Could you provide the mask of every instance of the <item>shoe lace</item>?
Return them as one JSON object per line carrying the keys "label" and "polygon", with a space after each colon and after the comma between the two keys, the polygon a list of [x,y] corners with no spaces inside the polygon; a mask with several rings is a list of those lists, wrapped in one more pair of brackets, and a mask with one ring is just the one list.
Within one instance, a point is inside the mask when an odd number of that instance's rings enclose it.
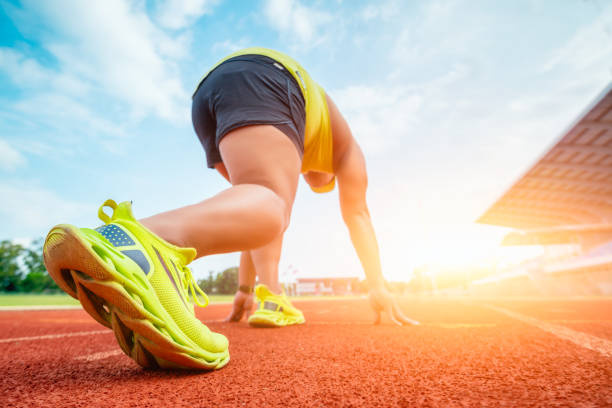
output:
{"label": "shoe lace", "polygon": [[[200,307],[206,307],[209,303],[209,299],[205,292],[201,289],[195,280],[192,273],[190,268],[186,266],[183,266],[182,271],[183,271],[182,280],[183,288],[185,289],[188,299],[189,297],[190,293],[194,303]],[[205,302],[201,303],[197,295],[198,293],[204,298]]]}
{"label": "shoe lace", "polygon": [[[200,307],[205,307],[209,305],[209,299],[205,292],[198,285],[189,267],[182,265],[182,274],[179,273],[182,285],[182,288],[187,299],[192,298],[194,303]],[[98,216],[105,224],[109,224],[112,221],[110,216],[104,212],[104,208],[108,207],[115,211],[118,206],[114,200],[108,199],[99,207]],[[203,298],[205,302],[201,303],[197,295],[200,294]],[[178,273],[178,268],[174,265],[177,273]]]}

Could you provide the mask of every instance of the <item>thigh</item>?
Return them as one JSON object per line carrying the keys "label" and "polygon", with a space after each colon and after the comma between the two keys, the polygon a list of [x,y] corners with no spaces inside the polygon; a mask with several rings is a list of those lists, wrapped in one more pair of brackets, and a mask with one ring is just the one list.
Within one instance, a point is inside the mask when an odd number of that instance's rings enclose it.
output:
{"label": "thigh", "polygon": [[238,128],[226,134],[219,144],[220,153],[232,185],[245,184],[257,184],[268,188],[273,191],[284,200],[287,206],[287,217],[290,212],[297,188],[301,167],[301,158],[293,143],[285,134],[275,127],[270,125],[252,125]]}

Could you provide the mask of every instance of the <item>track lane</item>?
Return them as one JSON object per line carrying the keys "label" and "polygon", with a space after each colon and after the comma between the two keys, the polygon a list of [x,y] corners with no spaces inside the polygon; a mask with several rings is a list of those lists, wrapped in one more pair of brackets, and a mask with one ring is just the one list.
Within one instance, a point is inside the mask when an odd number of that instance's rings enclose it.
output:
{"label": "track lane", "polygon": [[[425,323],[417,327],[372,326],[368,324],[373,316],[365,299],[296,302],[309,320],[304,326],[281,329],[252,329],[244,323],[234,324],[219,322],[230,310],[231,305],[213,305],[197,313],[211,328],[229,336],[232,360],[226,368],[214,373],[179,373],[142,370],[128,358],[119,354],[112,332],[83,338],[50,339],[29,344],[11,343],[3,345],[0,354],[0,401],[2,406],[53,406],[59,402],[80,406],[202,406],[356,406],[410,406],[518,405],[565,406],[579,402],[592,406],[612,405],[611,392],[612,365],[609,359],[482,306],[479,302],[469,303],[452,299],[404,299],[400,302],[408,315]],[[26,327],[43,325],[46,331],[78,331],[88,323],[81,322],[71,325],[61,319],[80,318],[79,311],[64,311],[47,316],[31,311],[33,321],[28,323],[27,316],[18,315]],[[547,313],[548,302],[539,302],[535,313]],[[0,315],[0,333],[8,320],[3,311]],[[79,356],[99,356],[109,353],[105,358],[75,360]],[[519,304],[504,302],[504,307],[523,310]],[[554,308],[573,308],[570,303],[554,304]],[[93,321],[89,327],[105,330]],[[590,308],[597,309],[602,306],[595,303]]]}

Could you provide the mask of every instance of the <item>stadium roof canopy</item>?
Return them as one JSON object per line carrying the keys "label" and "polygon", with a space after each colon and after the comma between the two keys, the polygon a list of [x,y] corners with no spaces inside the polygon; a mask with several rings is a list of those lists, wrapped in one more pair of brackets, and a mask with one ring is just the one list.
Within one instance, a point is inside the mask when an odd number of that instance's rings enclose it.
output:
{"label": "stadium roof canopy", "polygon": [[478,223],[509,227],[516,229],[533,231],[532,238],[537,235],[550,235],[563,227],[572,226],[566,233],[574,229],[577,234],[581,229],[590,230],[602,228],[609,231],[612,224],[612,82],[545,154],[478,219]]}

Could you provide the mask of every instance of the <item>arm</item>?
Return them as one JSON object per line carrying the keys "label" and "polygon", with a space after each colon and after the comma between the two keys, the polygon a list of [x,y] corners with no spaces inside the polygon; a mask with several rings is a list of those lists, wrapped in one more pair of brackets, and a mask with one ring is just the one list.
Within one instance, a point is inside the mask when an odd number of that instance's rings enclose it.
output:
{"label": "arm", "polygon": [[242,251],[240,259],[238,282],[239,287],[249,287],[251,291],[244,292],[239,289],[236,293],[234,298],[232,311],[226,319],[229,322],[239,322],[246,311],[246,318],[248,319],[253,306],[253,294],[252,290],[255,283],[256,273],[254,264],[252,260],[250,251]]}
{"label": "arm", "polygon": [[408,318],[403,314],[396,301],[387,290],[381,268],[378,244],[366,201],[367,175],[364,156],[356,142],[353,142],[348,148],[336,172],[338,183],[341,210],[343,219],[348,228],[353,245],[364,269],[370,290],[370,302],[376,314],[375,324],[380,321],[380,312],[385,311],[393,322],[398,325],[419,323]]}
{"label": "arm", "polygon": [[350,237],[365,273],[370,289],[384,287],[384,280],[381,269],[378,244],[366,202],[366,193],[368,180],[364,155],[352,134],[348,124],[331,97],[327,94],[327,101],[333,138],[334,168],[337,179],[342,217],[349,231]]}
{"label": "arm", "polygon": [[364,270],[369,285],[370,301],[376,315],[375,323],[379,323],[381,310],[385,312],[396,325],[407,324],[419,324],[404,315],[394,299],[386,288],[381,269],[378,243],[371,219],[366,200],[366,193],[368,181],[364,155],[351,133],[350,128],[332,100],[328,96],[328,103],[334,140],[334,167],[338,185],[341,210],[343,219],[348,228],[352,242]]}
{"label": "arm", "polygon": [[364,156],[356,142],[353,142],[347,149],[341,162],[336,170],[339,192],[341,212],[344,221],[349,231],[350,237],[364,270],[370,289],[382,288],[384,284],[380,263],[379,248],[366,201],[367,175]]}

